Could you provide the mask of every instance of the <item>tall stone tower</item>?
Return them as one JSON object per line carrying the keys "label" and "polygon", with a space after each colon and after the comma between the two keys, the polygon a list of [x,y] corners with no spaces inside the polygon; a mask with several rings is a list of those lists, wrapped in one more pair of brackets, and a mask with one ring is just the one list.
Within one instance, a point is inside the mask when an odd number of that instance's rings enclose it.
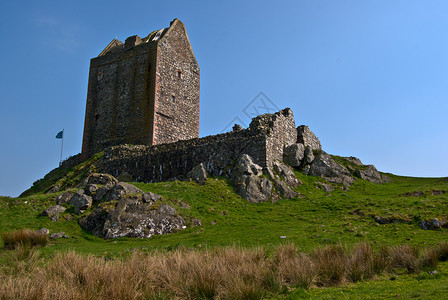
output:
{"label": "tall stone tower", "polygon": [[200,70],[192,49],[184,24],[175,18],[167,28],[154,31],[144,38],[133,36],[127,38],[124,44],[116,39],[111,41],[98,57],[91,59],[89,77],[82,151],[82,158],[87,158],[109,146],[124,144],[154,145],[199,137],[199,104]]}

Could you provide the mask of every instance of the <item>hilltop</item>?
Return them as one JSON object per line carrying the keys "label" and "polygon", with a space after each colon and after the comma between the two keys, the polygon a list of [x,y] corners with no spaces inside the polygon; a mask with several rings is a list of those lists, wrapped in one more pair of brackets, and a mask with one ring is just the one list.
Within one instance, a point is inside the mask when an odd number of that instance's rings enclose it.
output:
{"label": "hilltop", "polygon": [[[384,246],[412,245],[422,250],[447,241],[447,228],[422,229],[421,222],[437,219],[442,223],[448,218],[446,211],[448,178],[413,178],[385,174],[390,182],[379,184],[357,178],[347,190],[343,183],[331,183],[317,176],[306,175],[295,169],[294,174],[303,184],[292,188],[300,197],[269,202],[251,203],[236,193],[230,179],[222,176],[210,177],[202,184],[192,180],[179,180],[151,183],[128,182],[144,192],[149,192],[162,196],[163,203],[172,206],[186,222],[186,228],[177,232],[144,239],[126,238],[104,239],[82,229],[77,222],[83,215],[77,215],[68,204],[67,209],[55,222],[40,213],[55,203],[55,199],[67,191],[75,193],[79,189],[78,185],[88,173],[93,171],[102,159],[101,153],[90,160],[74,167],[54,171],[40,181],[22,197],[16,198],[2,197],[0,203],[0,230],[7,231],[23,228],[35,230],[45,227],[52,233],[62,232],[69,237],[51,240],[49,245],[38,250],[42,256],[49,258],[58,253],[73,250],[79,253],[92,254],[98,257],[115,258],[126,257],[137,251],[147,253],[157,250],[172,251],[176,249],[210,249],[235,245],[250,249],[261,246],[265,249],[268,256],[273,255],[279,245],[294,243],[299,251],[306,252],[330,245],[342,245],[348,248],[367,241],[376,250]],[[435,295],[446,295],[446,291],[438,287],[448,282],[448,266],[444,263],[437,268],[437,276],[428,276],[426,270],[413,275],[406,275],[399,271],[393,275],[405,288],[397,289],[396,293],[404,296],[417,295],[429,297],[434,290]],[[338,291],[358,298],[371,288],[364,283],[359,283],[349,289],[342,287],[337,290],[313,288],[305,290],[290,290],[284,296],[293,291],[302,297],[332,294]],[[388,290],[397,288],[387,275],[374,284],[379,295],[386,295]],[[9,260],[9,250],[0,251],[3,265]],[[61,188],[56,193],[48,193],[54,185],[62,182]],[[332,156],[335,161],[344,161],[342,157]],[[83,213],[92,213],[93,206]],[[335,189],[329,192],[328,185]]]}

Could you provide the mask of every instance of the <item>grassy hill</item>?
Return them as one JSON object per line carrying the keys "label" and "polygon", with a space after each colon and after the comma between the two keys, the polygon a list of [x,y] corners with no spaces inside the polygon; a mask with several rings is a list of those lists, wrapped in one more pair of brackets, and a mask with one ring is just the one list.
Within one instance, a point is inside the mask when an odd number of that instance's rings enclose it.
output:
{"label": "grassy hill", "polygon": [[[145,192],[152,192],[162,195],[167,203],[172,204],[188,223],[187,229],[171,234],[144,239],[123,238],[105,241],[79,228],[77,216],[66,221],[69,210],[55,222],[39,214],[54,203],[55,197],[61,193],[46,194],[42,191],[57,182],[67,182],[80,177],[94,165],[86,164],[76,168],[57,173],[53,178],[47,178],[39,182],[41,189],[35,187],[20,198],[0,197],[0,232],[26,228],[36,230],[46,226],[51,232],[65,232],[70,238],[52,241],[46,246],[38,249],[38,256],[44,261],[50,260],[61,252],[71,251],[114,259],[129,256],[136,251],[151,252],[156,250],[171,251],[178,249],[189,251],[226,246],[234,246],[252,249],[259,246],[263,248],[267,257],[272,257],[278,250],[279,245],[294,245],[298,252],[307,253],[329,245],[342,245],[348,250],[361,243],[367,243],[376,251],[384,245],[410,245],[422,250],[448,241],[448,229],[422,230],[418,224],[421,220],[448,219],[448,178],[416,178],[387,175],[393,182],[382,184],[375,184],[358,179],[348,190],[334,184],[335,190],[327,194],[318,182],[325,182],[322,178],[304,175],[296,171],[297,176],[304,184],[294,189],[305,197],[279,201],[275,203],[249,203],[236,194],[227,178],[209,178],[204,185],[186,181],[177,181],[154,183],[132,183]],[[434,298],[448,295],[448,264],[444,262],[439,264],[433,276],[426,270],[411,274],[403,270],[383,272],[372,281],[363,281],[335,287],[321,287],[313,285],[305,289],[291,287],[263,295],[267,298],[304,298],[385,297],[393,296]],[[11,265],[11,251],[1,247],[0,259],[5,277]],[[203,225],[193,226],[194,219],[199,219]],[[379,224],[378,217],[387,220],[386,224]]]}

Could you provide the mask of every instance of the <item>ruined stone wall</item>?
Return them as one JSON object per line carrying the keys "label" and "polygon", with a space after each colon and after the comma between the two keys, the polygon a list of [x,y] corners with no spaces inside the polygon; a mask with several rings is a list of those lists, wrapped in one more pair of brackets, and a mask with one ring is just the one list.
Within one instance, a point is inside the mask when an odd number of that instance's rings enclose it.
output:
{"label": "ruined stone wall", "polygon": [[173,143],[150,146],[143,146],[125,145],[109,148],[105,150],[104,160],[99,167],[99,171],[110,174],[114,176],[119,176],[123,171],[131,174],[135,181],[146,182],[154,182],[167,180],[176,177],[184,175],[194,167],[203,162],[209,174],[216,176],[223,175],[229,175],[230,168],[242,154],[246,153],[253,157],[255,162],[263,166],[266,166],[266,136],[262,133],[251,130],[242,130],[240,131],[194,139],[180,141]]}
{"label": "ruined stone wall", "polygon": [[153,144],[170,143],[179,140],[185,140],[199,137],[199,67],[192,50],[184,25],[176,19],[171,25],[167,32],[158,44],[157,61],[156,87],[154,137]]}
{"label": "ruined stone wall", "polygon": [[269,166],[274,160],[283,160],[283,149],[287,146],[297,142],[297,131],[295,126],[295,122],[292,110],[288,108],[286,108],[274,114],[266,114],[255,117],[249,127],[264,132],[266,135],[266,161]]}
{"label": "ruined stone wall", "polygon": [[207,171],[212,175],[230,175],[233,166],[243,153],[250,155],[255,163],[263,167],[271,166],[272,162],[276,159],[282,160],[283,154],[283,148],[296,142],[297,134],[292,111],[288,108],[274,114],[266,114],[253,119],[248,129],[241,130],[207,137],[151,146],[138,146],[126,145],[114,147],[105,150],[104,159],[99,168],[100,172],[108,173],[114,176],[118,176],[123,172],[129,173],[135,181],[148,182],[162,181],[185,175],[197,165],[203,163]]}

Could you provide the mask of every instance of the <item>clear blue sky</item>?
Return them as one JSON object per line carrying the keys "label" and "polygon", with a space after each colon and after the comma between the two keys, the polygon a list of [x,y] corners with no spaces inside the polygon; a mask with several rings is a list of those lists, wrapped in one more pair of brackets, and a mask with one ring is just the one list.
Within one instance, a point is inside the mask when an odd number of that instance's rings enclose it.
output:
{"label": "clear blue sky", "polygon": [[219,133],[236,117],[249,124],[242,110],[260,91],[264,92],[278,108],[290,107],[294,112],[297,125],[306,124],[316,133],[326,151],[332,154],[359,157],[363,162],[375,165],[379,170],[401,175],[439,177],[448,175],[448,1],[423,0],[353,1],[193,1],[16,1],[1,1],[0,8],[0,34],[2,41],[0,49],[0,142],[0,195],[16,196],[58,165],[61,141],[54,138],[60,130],[65,129],[63,157],[79,153],[81,149],[89,63],[115,37],[123,41],[126,37],[137,34],[143,36],[156,29],[167,27],[172,19],[178,18],[185,24],[201,70],[200,136]]}

